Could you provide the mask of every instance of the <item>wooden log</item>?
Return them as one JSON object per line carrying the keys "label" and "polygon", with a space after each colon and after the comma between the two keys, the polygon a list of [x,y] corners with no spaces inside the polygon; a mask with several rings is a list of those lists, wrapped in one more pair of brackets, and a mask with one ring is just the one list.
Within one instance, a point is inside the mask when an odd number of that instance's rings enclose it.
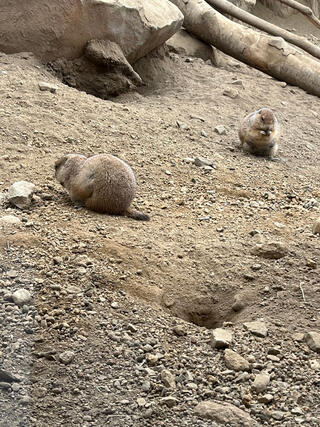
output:
{"label": "wooden log", "polygon": [[184,13],[184,25],[186,29],[197,37],[214,46],[223,52],[280,80],[299,87],[315,95],[320,96],[320,62],[306,55],[299,52],[279,37],[273,37],[258,33],[254,31],[228,19],[214,9],[207,3],[203,0],[170,0]]}

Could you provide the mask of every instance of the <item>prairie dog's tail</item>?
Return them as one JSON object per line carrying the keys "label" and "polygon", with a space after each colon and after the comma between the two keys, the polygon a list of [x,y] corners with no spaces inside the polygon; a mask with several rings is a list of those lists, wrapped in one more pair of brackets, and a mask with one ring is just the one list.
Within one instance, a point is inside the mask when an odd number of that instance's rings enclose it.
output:
{"label": "prairie dog's tail", "polygon": [[131,209],[127,209],[125,212],[125,216],[126,216],[133,219],[143,221],[149,221],[150,219],[149,215],[143,213],[137,210]]}

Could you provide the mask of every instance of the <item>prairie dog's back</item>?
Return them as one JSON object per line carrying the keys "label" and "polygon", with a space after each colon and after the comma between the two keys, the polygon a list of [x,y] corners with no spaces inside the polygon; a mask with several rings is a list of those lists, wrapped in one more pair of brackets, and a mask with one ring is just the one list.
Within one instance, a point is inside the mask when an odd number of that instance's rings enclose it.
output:
{"label": "prairie dog's back", "polygon": [[83,164],[79,172],[77,179],[77,185],[80,186],[91,182],[93,190],[92,197],[92,202],[97,210],[110,210],[112,205],[117,212],[120,208],[129,206],[135,195],[136,189],[136,182],[134,174],[130,166],[120,159],[108,154],[102,154],[88,158]]}

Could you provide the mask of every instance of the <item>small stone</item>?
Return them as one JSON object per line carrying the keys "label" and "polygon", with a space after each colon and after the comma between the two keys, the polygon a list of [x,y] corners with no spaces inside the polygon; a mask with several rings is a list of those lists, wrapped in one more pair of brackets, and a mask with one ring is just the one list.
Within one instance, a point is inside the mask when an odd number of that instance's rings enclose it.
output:
{"label": "small stone", "polygon": [[25,304],[29,303],[31,299],[31,295],[29,291],[25,289],[19,289],[12,294],[12,298],[15,304],[22,306]]}
{"label": "small stone", "polygon": [[71,363],[74,360],[75,354],[73,351],[65,351],[59,355],[59,359],[62,363],[67,365]]}
{"label": "small stone", "polygon": [[287,255],[288,254],[288,250],[282,243],[273,241],[275,242],[270,242],[261,244],[257,244],[253,250],[252,251],[253,254],[263,258],[270,259],[279,259]]}
{"label": "small stone", "polygon": [[145,392],[147,392],[151,390],[151,385],[150,381],[146,381],[142,383],[141,389]]}
{"label": "small stone", "polygon": [[238,79],[235,80],[230,83],[234,85],[241,86],[243,89],[244,87],[244,85],[242,80]]}
{"label": "small stone", "polygon": [[292,414],[297,415],[302,415],[304,414],[303,410],[299,407],[296,407],[292,409],[291,412]]}
{"label": "small stone", "polygon": [[214,130],[214,131],[220,135],[225,135],[227,133],[226,129],[223,125],[219,125],[215,127]]}
{"label": "small stone", "polygon": [[194,161],[194,164],[199,167],[205,166],[209,166],[213,167],[214,165],[214,161],[206,158],[200,157],[196,157]]}
{"label": "small stone", "polygon": [[25,181],[18,181],[11,185],[8,190],[7,197],[8,201],[15,206],[21,209],[23,209],[30,206],[32,199],[32,195],[35,190],[35,185],[29,182]]}
{"label": "small stone", "polygon": [[150,353],[147,353],[146,355],[146,359],[149,365],[154,366],[158,362],[159,358],[158,356]]}
{"label": "small stone", "polygon": [[183,130],[189,130],[190,128],[187,124],[181,121],[177,120],[176,122],[178,127],[182,129]]}
{"label": "small stone", "polygon": [[188,157],[187,157],[183,159],[183,162],[188,163],[186,164],[194,163],[194,158]]}
{"label": "small stone", "polygon": [[283,88],[285,88],[287,85],[287,83],[285,82],[280,82],[280,86]]}
{"label": "small stone", "polygon": [[274,398],[272,394],[266,394],[258,397],[258,402],[261,403],[267,404],[272,402]]}
{"label": "small stone", "polygon": [[161,379],[164,385],[168,388],[175,389],[176,387],[175,376],[168,370],[164,370],[162,371],[161,372]]}
{"label": "small stone", "polygon": [[314,260],[310,259],[306,259],[306,266],[312,269],[316,269],[317,267],[317,262]]}
{"label": "small stone", "polygon": [[139,407],[144,407],[146,404],[147,403],[145,399],[143,398],[137,398],[137,403]]}
{"label": "small stone", "polygon": [[32,403],[32,397],[30,396],[24,395],[26,396],[22,396],[20,400],[20,403],[23,405],[30,405],[28,404]]}
{"label": "small stone", "polygon": [[204,130],[203,130],[201,130],[201,136],[206,137],[207,139],[208,135]]}
{"label": "small stone", "polygon": [[240,355],[234,351],[229,349],[226,349],[224,353],[225,362],[227,367],[235,371],[247,371],[251,368],[249,362]]}
{"label": "small stone", "polygon": [[314,222],[312,230],[313,234],[320,234],[320,217]]}
{"label": "small stone", "polygon": [[173,306],[175,303],[175,299],[171,296],[167,294],[163,294],[163,295],[162,299],[165,306],[169,308]]}
{"label": "small stone", "polygon": [[315,359],[311,359],[309,362],[311,369],[316,370],[320,370],[320,360]]}
{"label": "small stone", "polygon": [[305,334],[301,333],[295,333],[293,334],[292,335],[292,339],[295,341],[299,342],[303,342],[304,340]]}
{"label": "small stone", "polygon": [[203,117],[191,114],[190,113],[190,118],[193,119],[199,120],[200,121],[205,122],[205,119]]}
{"label": "small stone", "polygon": [[245,297],[244,297],[240,295],[235,295],[234,300],[234,302],[232,306],[232,310],[236,312],[239,312],[245,308],[246,304],[246,302]]}
{"label": "small stone", "polygon": [[7,215],[0,218],[0,226],[7,226],[20,225],[21,223],[20,219],[17,217],[13,215]]}
{"label": "small stone", "polygon": [[55,85],[50,83],[44,82],[39,82],[38,85],[40,90],[43,91],[48,91],[52,93],[56,93],[56,92],[58,89],[59,88]]}
{"label": "small stone", "polygon": [[267,355],[267,359],[272,361],[273,362],[279,362],[280,360],[280,358],[276,356],[272,355]]}
{"label": "small stone", "polygon": [[178,399],[175,398],[171,396],[169,396],[162,398],[160,401],[161,404],[165,404],[167,406],[171,408],[178,404]]}
{"label": "small stone", "polygon": [[320,333],[318,333],[314,331],[311,331],[306,333],[304,338],[306,343],[310,349],[318,353],[320,353]]}
{"label": "small stone", "polygon": [[110,304],[113,309],[115,309],[119,308],[119,304],[117,302],[113,302]]}
{"label": "small stone", "polygon": [[236,89],[232,88],[228,88],[230,89],[227,89],[223,91],[223,95],[228,97],[232,99],[236,99],[239,95],[239,93]]}
{"label": "small stone", "polygon": [[280,411],[273,411],[271,414],[272,418],[274,418],[274,419],[279,421],[283,419],[284,417],[284,413]]}
{"label": "small stone", "polygon": [[256,375],[255,379],[251,387],[256,393],[261,393],[265,391],[270,381],[270,376],[267,374],[262,373],[257,375]]}
{"label": "small stone", "polygon": [[63,263],[63,258],[59,256],[55,257],[53,259],[53,264],[55,265],[59,265]]}
{"label": "small stone", "polygon": [[19,391],[20,389],[20,384],[14,383],[11,385],[12,390],[15,392]]}
{"label": "small stone", "polygon": [[251,418],[249,414],[233,405],[229,403],[210,400],[200,402],[195,408],[195,415],[201,418],[208,419],[216,422],[221,425],[240,426],[252,427],[258,424]]}
{"label": "small stone", "polygon": [[177,325],[173,328],[173,332],[178,336],[183,336],[187,335],[187,333],[183,327],[179,325]]}
{"label": "small stone", "polygon": [[214,348],[222,349],[230,346],[231,343],[233,339],[233,335],[231,331],[221,328],[217,328],[211,331],[211,346]]}
{"label": "small stone", "polygon": [[251,322],[248,322],[244,323],[244,327],[249,330],[252,334],[261,337],[266,337],[268,333],[268,330],[265,323],[261,321],[255,321]]}

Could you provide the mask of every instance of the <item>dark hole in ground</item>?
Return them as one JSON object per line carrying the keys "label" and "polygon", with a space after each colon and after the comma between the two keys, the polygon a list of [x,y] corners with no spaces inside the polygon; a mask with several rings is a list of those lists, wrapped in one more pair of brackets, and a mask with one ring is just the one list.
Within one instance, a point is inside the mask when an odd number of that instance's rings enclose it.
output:
{"label": "dark hole in ground", "polygon": [[212,329],[223,326],[224,322],[232,321],[236,314],[232,309],[233,296],[230,298],[222,298],[222,304],[215,298],[203,297],[205,298],[196,298],[187,302],[183,300],[176,301],[175,305],[172,309],[172,314],[177,317],[201,327]]}

